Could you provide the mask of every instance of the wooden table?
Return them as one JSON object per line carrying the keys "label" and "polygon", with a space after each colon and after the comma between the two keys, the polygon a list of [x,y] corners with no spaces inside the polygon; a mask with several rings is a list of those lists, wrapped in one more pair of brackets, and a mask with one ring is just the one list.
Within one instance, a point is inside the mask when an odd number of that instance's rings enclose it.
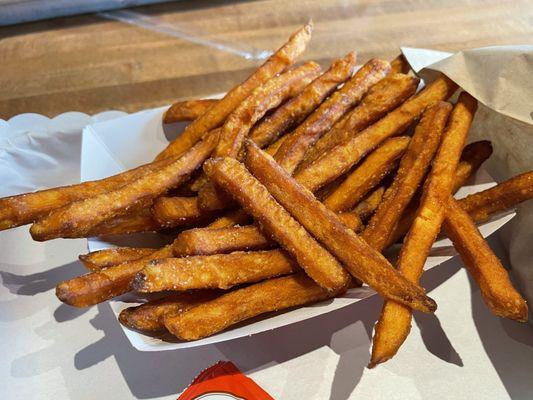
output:
{"label": "wooden table", "polygon": [[[246,58],[233,52],[237,50],[268,50],[279,46],[291,32],[311,18],[315,21],[315,33],[304,59],[313,59],[325,65],[330,59],[356,48],[362,61],[375,56],[390,59],[396,55],[400,45],[454,51],[467,48],[501,44],[531,43],[533,38],[533,8],[528,0],[413,1],[409,0],[313,1],[266,0],[262,1],[224,1],[193,0],[135,8],[134,12],[148,17],[147,24],[163,26],[167,34],[97,15],[84,15],[0,28],[0,118],[7,118],[23,112],[36,112],[51,116],[70,110],[82,111],[90,114],[109,109],[132,111],[166,104],[178,98],[199,97],[226,90],[245,77],[260,60]],[[227,46],[231,51],[220,50],[204,44],[197,44],[198,39]],[[187,38],[180,37],[184,31],[188,34]]]}

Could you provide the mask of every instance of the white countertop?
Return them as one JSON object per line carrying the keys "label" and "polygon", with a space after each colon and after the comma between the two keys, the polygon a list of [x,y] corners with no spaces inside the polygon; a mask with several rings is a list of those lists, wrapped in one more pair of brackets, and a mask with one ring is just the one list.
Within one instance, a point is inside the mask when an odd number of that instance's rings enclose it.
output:
{"label": "white countertop", "polygon": [[[533,327],[493,317],[483,303],[477,287],[468,277],[457,258],[427,272],[422,282],[440,306],[435,317],[417,313],[411,334],[395,359],[372,370],[365,368],[369,355],[371,332],[382,301],[376,296],[327,315],[254,336],[199,348],[162,352],[140,352],[131,347],[106,303],[90,309],[76,309],[62,304],[54,297],[54,287],[59,281],[85,272],[76,255],[85,252],[85,240],[56,240],[45,243],[32,242],[25,226],[17,229],[0,233],[0,355],[0,375],[2,399],[89,399],[102,398],[125,399],[175,399],[201,370],[222,359],[230,360],[277,399],[457,399],[531,399],[533,395]],[[490,243],[502,254],[498,240],[493,238]]]}

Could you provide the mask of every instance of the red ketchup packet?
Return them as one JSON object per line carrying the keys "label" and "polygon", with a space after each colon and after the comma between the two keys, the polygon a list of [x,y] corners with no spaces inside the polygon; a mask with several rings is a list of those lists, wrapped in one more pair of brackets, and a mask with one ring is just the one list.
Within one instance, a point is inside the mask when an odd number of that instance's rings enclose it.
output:
{"label": "red ketchup packet", "polygon": [[275,400],[251,379],[242,374],[238,368],[231,362],[225,361],[219,361],[219,362],[203,371],[197,376],[189,387],[181,394],[177,400],[239,400],[243,399],[248,400]]}

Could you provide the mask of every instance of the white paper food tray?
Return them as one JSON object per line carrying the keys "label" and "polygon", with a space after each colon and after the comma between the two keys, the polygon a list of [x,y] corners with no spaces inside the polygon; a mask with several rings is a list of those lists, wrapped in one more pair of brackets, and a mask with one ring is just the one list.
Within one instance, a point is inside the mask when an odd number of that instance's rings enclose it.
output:
{"label": "white paper food tray", "polygon": [[[151,161],[168,143],[167,135],[171,137],[179,133],[186,124],[175,124],[166,133],[161,122],[163,113],[166,107],[151,110],[147,110],[109,121],[89,125],[83,130],[81,164],[81,181],[100,179]],[[137,349],[143,351],[161,351],[200,346],[225,341],[274,329],[339,309],[355,303],[375,294],[369,287],[350,289],[344,296],[309,306],[258,318],[207,338],[191,342],[181,342],[170,336],[150,336],[122,327],[131,344]],[[113,238],[112,242],[94,238],[88,240],[89,251],[111,247],[115,245],[152,246],[163,239],[158,234],[140,234],[132,237]],[[448,239],[441,239],[435,243],[432,252],[425,265],[426,269],[440,264],[455,256],[455,252]],[[486,171],[480,170],[471,184],[461,189],[457,195],[459,198],[494,185],[493,181]],[[496,231],[513,217],[515,213],[506,213],[480,227],[481,232],[485,237]],[[134,295],[128,294],[110,302],[113,311],[117,317],[122,309],[140,303]]]}

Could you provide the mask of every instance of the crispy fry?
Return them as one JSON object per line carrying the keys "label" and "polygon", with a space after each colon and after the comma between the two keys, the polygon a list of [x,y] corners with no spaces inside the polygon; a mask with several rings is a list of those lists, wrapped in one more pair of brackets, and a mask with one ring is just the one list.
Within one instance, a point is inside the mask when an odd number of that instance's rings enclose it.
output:
{"label": "crispy fry", "polygon": [[458,201],[462,209],[476,222],[482,222],[490,218],[490,216],[511,208],[522,202],[533,198],[533,170],[516,176],[493,187],[478,193],[472,194]]}
{"label": "crispy fry", "polygon": [[339,218],[345,226],[357,233],[358,232],[364,227],[363,223],[360,217],[357,212],[353,211],[349,211],[347,212],[339,213],[338,216]]}
{"label": "crispy fry", "polygon": [[409,64],[403,54],[401,54],[394,58],[391,62],[391,69],[393,73],[402,73],[407,74],[410,70],[411,69]]}
{"label": "crispy fry", "polygon": [[226,253],[241,250],[263,250],[276,247],[276,243],[265,237],[254,225],[247,226],[229,227],[216,229],[208,228],[197,228],[181,232],[175,241],[174,248],[174,254],[177,256],[200,255],[208,255]]}
{"label": "crispy fry", "polygon": [[198,222],[204,221],[212,215],[212,213],[201,211],[198,206],[197,197],[170,197],[162,196],[155,200],[152,207],[152,213],[155,219],[161,227],[167,228],[183,226]]}
{"label": "crispy fry", "polygon": [[142,232],[151,232],[160,231],[164,228],[154,219],[152,214],[148,208],[144,208],[129,214],[117,217],[103,222],[90,229],[89,231],[79,231],[75,229],[68,232],[63,232],[60,237],[67,238],[72,238],[91,237],[115,235],[123,235]]}
{"label": "crispy fry", "polygon": [[141,305],[124,309],[120,313],[118,319],[125,326],[134,329],[146,332],[158,332],[166,329],[163,323],[163,318],[167,315],[175,315],[186,311],[202,303],[212,300],[220,295],[221,291],[208,290],[203,291],[196,291],[188,293],[179,293],[169,295],[157,300],[149,301]]}
{"label": "crispy fry", "polygon": [[423,289],[411,283],[395,270],[383,256],[369,246],[351,230],[345,227],[338,217],[315,198],[312,193],[299,184],[279,165],[270,157],[251,142],[247,140],[246,144],[247,154],[245,164],[258,180],[265,185],[275,199],[279,202],[312,234],[337,257],[354,277],[366,283],[387,298],[396,299],[406,305],[425,312],[433,312],[436,308],[435,302],[425,295]]}
{"label": "crispy fry", "polygon": [[251,222],[251,217],[241,209],[228,212],[224,215],[218,218],[210,224],[208,226],[209,228],[214,229],[234,226],[239,225],[245,225]]}
{"label": "crispy fry", "polygon": [[[522,322],[527,322],[528,316],[528,308],[525,301],[512,285],[507,272],[482,236],[469,215],[456,200],[450,197],[443,228],[454,245],[469,272],[479,285],[483,299],[491,311],[496,315],[516,320]],[[533,175],[530,175],[529,186],[531,192],[533,180]]]}
{"label": "crispy fry", "polygon": [[96,271],[129,261],[133,261],[149,255],[156,251],[158,249],[147,248],[117,247],[119,248],[113,248],[90,252],[79,256],[79,260],[83,263],[85,267],[92,271]]}
{"label": "crispy fry", "polygon": [[346,286],[350,279],[349,275],[332,255],[316,242],[302,226],[290,216],[288,212],[276,202],[264,186],[251,176],[244,166],[234,159],[226,158],[222,159],[210,159],[204,163],[204,169],[211,180],[232,195],[240,204],[246,212],[252,215],[263,231],[270,235],[286,250],[293,256],[306,273],[322,287],[330,291],[334,291]]}
{"label": "crispy fry", "polygon": [[127,185],[112,191],[98,195],[94,197],[70,204],[60,209],[53,211],[47,216],[33,224],[30,230],[32,237],[36,240],[41,241],[68,235],[72,230],[82,234],[87,233],[98,224],[123,214],[140,202],[145,202],[158,196],[180,183],[202,163],[210,154],[217,142],[217,135],[211,135],[197,144],[177,160],[158,170],[148,174]]}
{"label": "crispy fry", "polygon": [[251,130],[250,137],[258,146],[262,148],[273,142],[290,129],[295,127],[301,122],[335,90],[338,85],[349,79],[353,72],[356,62],[356,56],[355,52],[350,52],[343,58],[335,60],[331,65],[329,69],[308,85],[299,95],[288,101],[277,109],[272,115],[266,117]]}
{"label": "crispy fry", "polygon": [[373,215],[375,211],[378,207],[382,200],[385,190],[385,186],[380,186],[374,190],[362,201],[356,206],[353,210],[360,218],[363,222],[369,219]]}
{"label": "crispy fry", "polygon": [[268,111],[277,107],[284,101],[301,93],[303,89],[318,76],[320,72],[320,66],[314,62],[308,62],[302,66],[288,71],[278,76],[272,78],[254,90],[228,117],[223,126],[219,142],[213,154],[214,157],[230,157],[237,158],[244,139],[248,134],[253,125],[263,117]]}
{"label": "crispy fry", "polygon": [[188,100],[175,102],[167,109],[163,115],[163,123],[167,124],[182,121],[192,121],[200,117],[208,111],[212,106],[219,101],[215,99],[198,99],[194,100]]}
{"label": "crispy fry", "polygon": [[389,240],[390,236],[410,201],[413,197],[426,174],[435,153],[440,143],[442,133],[452,107],[450,103],[440,102],[425,111],[420,122],[416,128],[413,138],[406,153],[402,158],[399,169],[392,184],[384,194],[384,198],[363,233],[362,237],[369,245],[377,250],[382,251]]}
{"label": "crispy fry", "polygon": [[[467,181],[470,177],[492,153],[492,147],[489,141],[478,141],[465,146],[460,161],[455,173],[453,193],[457,192]],[[411,202],[403,214],[394,231],[390,236],[385,248],[399,241],[406,234],[413,222],[420,199],[418,194]]]}
{"label": "crispy fry", "polygon": [[[230,157],[237,158],[242,146],[242,142],[254,124],[270,110],[276,107],[288,98],[293,97],[304,89],[320,72],[320,66],[313,62],[309,62],[304,65],[273,78],[257,88],[229,115],[222,128],[219,142],[212,157]],[[207,183],[198,192],[198,204],[201,210],[215,210],[224,209],[228,203],[228,197],[214,187],[211,183]]]}
{"label": "crispy fry", "polygon": [[350,174],[324,201],[324,205],[334,212],[339,212],[348,210],[354,207],[372,189],[387,175],[395,169],[399,161],[409,144],[411,138],[404,136],[387,139],[380,147],[375,150]]}
{"label": "crispy fry", "polygon": [[134,169],[109,177],[100,180],[84,182],[79,184],[49,189],[7,197],[0,199],[0,230],[8,229],[33,222],[45,216],[51,211],[64,206],[72,202],[78,201],[104,193],[125,185],[147,174],[157,170],[169,164],[178,158],[170,158],[168,159],[143,165]]}
{"label": "crispy fry", "polygon": [[454,184],[454,193],[458,191],[461,187],[465,185],[469,178],[478,170],[482,163],[488,159],[492,153],[493,149],[490,141],[483,140],[466,145],[461,156],[461,160],[456,170]]}
{"label": "crispy fry", "polygon": [[297,264],[284,252],[280,250],[271,250],[269,251],[237,252],[226,254],[219,254],[204,256],[196,256],[180,258],[167,258],[150,262],[136,275],[132,285],[133,289],[140,292],[157,292],[169,290],[182,291],[193,289],[228,289],[234,286],[246,283],[252,283],[278,276],[291,274],[300,270]]}
{"label": "crispy fry", "polygon": [[69,305],[77,307],[85,307],[94,305],[125,293],[130,290],[130,286],[135,274],[141,270],[146,264],[149,261],[161,258],[172,257],[172,245],[167,245],[151,254],[136,260],[116,265],[62,282],[56,288],[56,296],[63,302]]}
{"label": "crispy fry", "polygon": [[419,79],[417,78],[402,74],[394,74],[386,77],[370,88],[369,92],[364,96],[360,104],[338,121],[333,128],[323,135],[307,152],[304,160],[299,166],[298,171],[304,169],[324,153],[337,145],[346,141],[362,130],[374,123],[401,104],[414,94],[418,86]]}
{"label": "crispy fry", "polygon": [[[450,116],[448,123],[428,177],[424,186],[421,202],[412,225],[407,235],[400,252],[397,264],[398,270],[408,279],[415,284],[419,281],[428,254],[439,232],[446,213],[448,201],[452,193],[455,173],[463,148],[477,105],[476,100],[465,92],[462,92]],[[387,300],[384,304],[380,317],[375,330],[370,367],[392,358],[406,338],[410,330],[411,320],[411,310],[403,305]]]}
{"label": "crispy fry", "polygon": [[195,340],[215,334],[237,323],[268,312],[276,311],[324,300],[334,296],[336,292],[330,292],[317,285],[303,273],[299,273],[290,276],[272,279],[224,294],[216,299],[202,304],[187,311],[176,315],[169,315],[164,318],[164,324],[170,332],[180,339],[185,340]]}
{"label": "crispy fry", "polygon": [[323,154],[306,168],[295,174],[296,180],[311,191],[315,191],[336,178],[346,172],[369,152],[386,139],[402,132],[428,107],[451,96],[458,86],[443,75],[421,92],[407,101],[378,121],[364,130],[359,134],[345,142],[338,145]]}
{"label": "crispy fry", "polygon": [[376,59],[372,59],[356,72],[353,77],[342,86],[342,88],[335,92],[318,107],[291,135],[287,140],[285,140],[276,153],[275,158],[286,170],[292,173],[303,159],[308,149],[350,109],[359,102],[363,96],[369,89],[373,85],[386,76],[390,69],[390,65],[385,61]]}
{"label": "crispy fry", "polygon": [[254,89],[291,66],[305,49],[307,43],[310,39],[313,24],[309,23],[292,35],[287,42],[278,50],[260,67],[250,76],[243,82],[232,89],[219,101],[204,114],[199,118],[188,125],[184,132],[176,139],[162,152],[157,157],[157,159],[163,159],[173,155],[178,155],[185,152],[197,142],[209,131],[221,125],[227,117],[244,99],[250,95]]}

